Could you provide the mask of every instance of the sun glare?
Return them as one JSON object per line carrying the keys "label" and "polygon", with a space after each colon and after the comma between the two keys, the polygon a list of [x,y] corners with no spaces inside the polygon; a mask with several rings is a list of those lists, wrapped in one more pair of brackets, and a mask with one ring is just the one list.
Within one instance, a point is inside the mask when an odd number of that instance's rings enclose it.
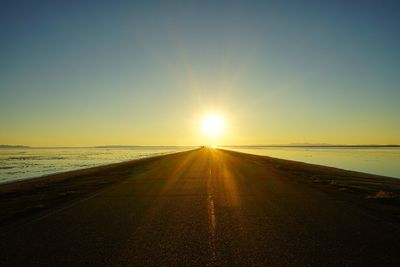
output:
{"label": "sun glare", "polygon": [[224,128],[224,121],[222,117],[218,115],[214,114],[213,114],[205,117],[202,122],[202,130],[207,134],[212,135],[216,135],[222,132]]}

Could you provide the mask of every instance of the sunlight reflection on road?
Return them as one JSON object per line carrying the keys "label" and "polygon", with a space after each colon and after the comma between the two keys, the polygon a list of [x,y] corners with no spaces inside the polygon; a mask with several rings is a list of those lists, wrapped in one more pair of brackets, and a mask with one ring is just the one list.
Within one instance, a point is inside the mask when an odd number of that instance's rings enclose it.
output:
{"label": "sunlight reflection on road", "polygon": [[208,190],[208,202],[207,200],[208,205],[209,227],[210,234],[209,243],[211,254],[212,255],[211,262],[214,266],[217,260],[216,251],[216,217],[214,204],[213,195],[213,191],[212,187],[210,183],[212,175],[212,173],[211,169],[209,169]]}

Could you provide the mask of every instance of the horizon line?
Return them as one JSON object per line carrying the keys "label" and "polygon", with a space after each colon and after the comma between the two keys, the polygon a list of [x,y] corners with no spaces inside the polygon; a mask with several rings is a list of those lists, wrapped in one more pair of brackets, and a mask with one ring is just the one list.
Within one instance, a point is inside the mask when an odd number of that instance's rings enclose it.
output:
{"label": "horizon line", "polygon": [[[247,147],[251,148],[260,147],[400,147],[400,144],[324,144],[302,143],[292,143],[288,144],[270,144],[236,145],[215,145],[215,147]],[[125,148],[132,147],[130,148],[137,147],[204,147],[208,147],[211,145],[111,145],[89,146],[38,146],[16,145],[0,145],[0,148]]]}

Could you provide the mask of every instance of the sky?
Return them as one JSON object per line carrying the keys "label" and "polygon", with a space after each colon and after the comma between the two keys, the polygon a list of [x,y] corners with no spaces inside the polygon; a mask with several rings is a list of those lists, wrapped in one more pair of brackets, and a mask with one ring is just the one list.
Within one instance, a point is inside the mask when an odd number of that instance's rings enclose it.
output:
{"label": "sky", "polygon": [[[0,144],[40,146],[147,145],[197,145],[208,144],[231,145],[287,144],[294,143],[365,144],[400,144],[400,5],[394,1],[323,1],[24,1],[2,1],[0,12]],[[208,114],[216,114],[224,119],[224,130],[217,136],[209,136],[201,130],[201,120]]]}

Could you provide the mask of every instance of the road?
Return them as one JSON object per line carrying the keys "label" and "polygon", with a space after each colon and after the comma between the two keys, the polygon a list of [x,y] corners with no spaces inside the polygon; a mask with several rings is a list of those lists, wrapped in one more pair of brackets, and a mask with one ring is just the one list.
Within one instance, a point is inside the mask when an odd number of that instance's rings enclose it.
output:
{"label": "road", "polygon": [[44,216],[17,227],[12,231],[1,237],[0,260],[2,266],[306,266],[399,266],[400,230],[399,224],[352,202],[353,198],[328,190],[320,190],[281,170],[264,158],[208,148],[167,156],[153,162],[145,171],[133,173],[130,177],[108,187],[104,190],[62,209],[50,211]]}

